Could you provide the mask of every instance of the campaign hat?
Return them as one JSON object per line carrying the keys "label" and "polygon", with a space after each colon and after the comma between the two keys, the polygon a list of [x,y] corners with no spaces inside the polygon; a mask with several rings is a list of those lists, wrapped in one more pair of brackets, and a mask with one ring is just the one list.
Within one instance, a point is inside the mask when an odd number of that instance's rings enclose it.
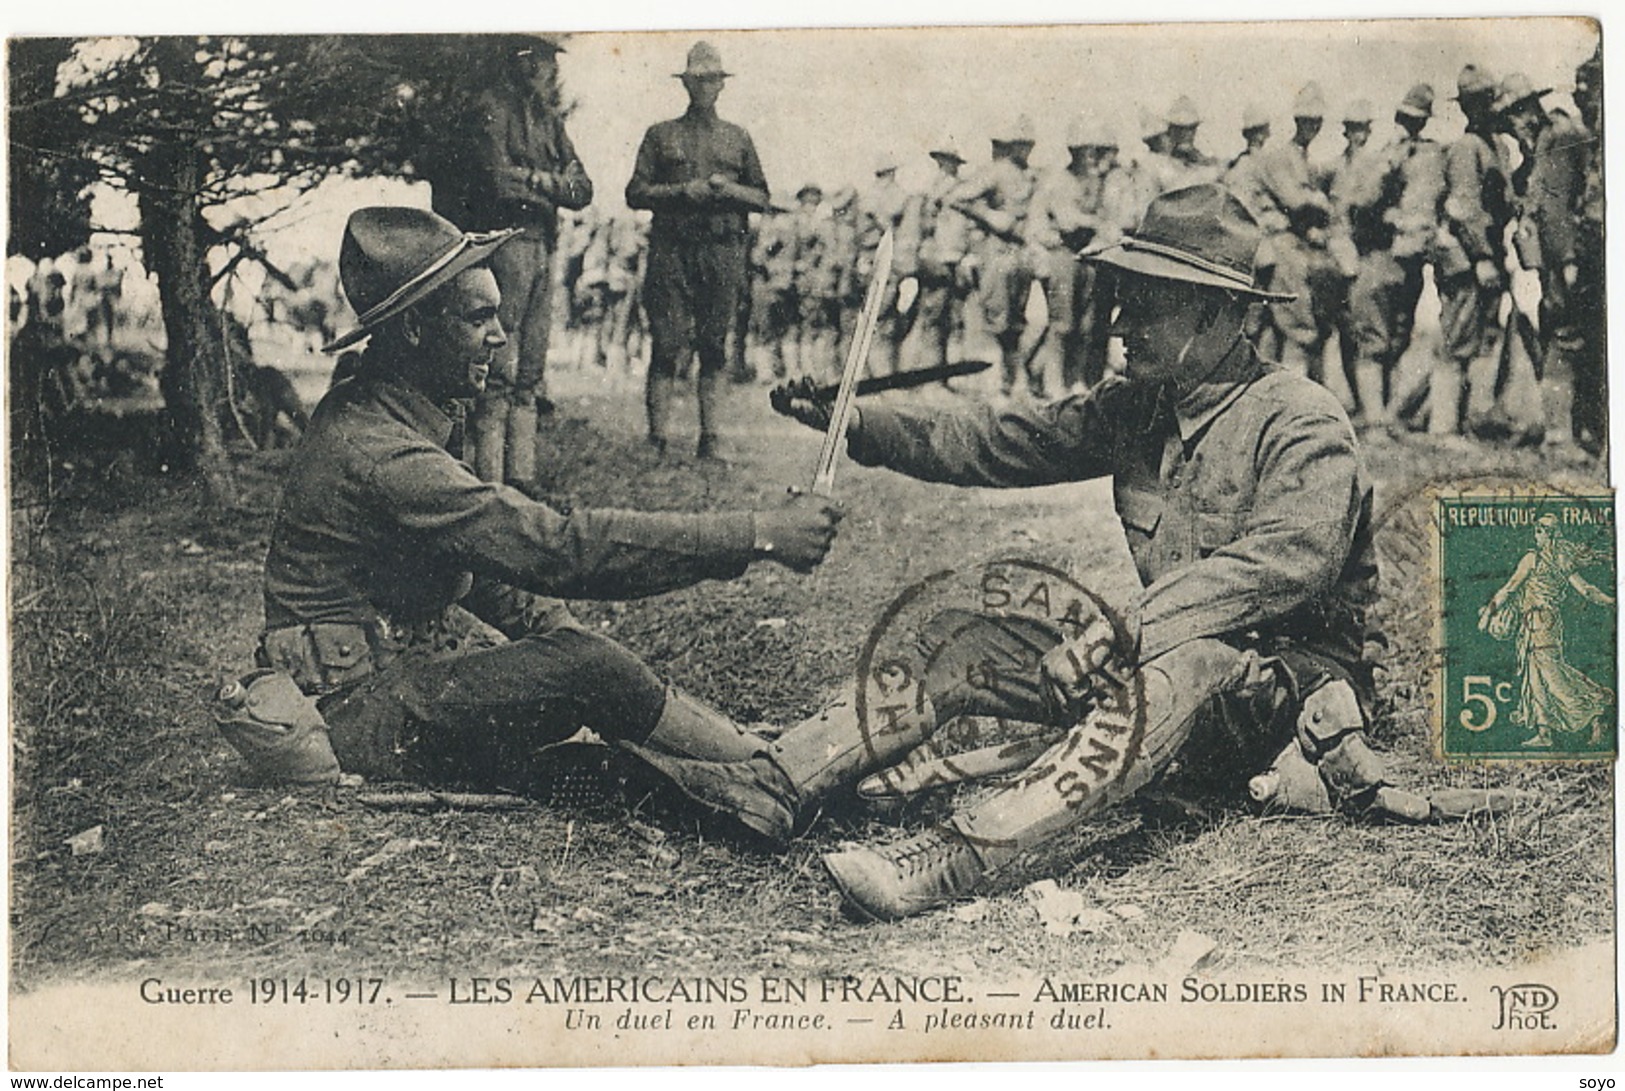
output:
{"label": "campaign hat", "polygon": [[324,353],[336,353],[362,340],[374,329],[432,295],[465,270],[485,263],[498,248],[523,232],[517,228],[485,233],[466,233],[433,211],[403,206],[375,206],[356,210],[346,223],[339,259],[340,279],[346,298],[358,317],[357,326],[321,348]]}
{"label": "campaign hat", "polygon": [[1416,118],[1432,118],[1435,93],[1430,84],[1419,83],[1408,90],[1396,110],[1397,113]]}
{"label": "campaign hat", "polygon": [[1271,302],[1287,302],[1296,297],[1263,290],[1256,285],[1255,257],[1264,234],[1247,208],[1227,187],[1214,183],[1205,183],[1168,192],[1152,201],[1138,227],[1120,242],[1082,252],[1079,257],[1141,275],[1226,289]]}
{"label": "campaign hat", "polygon": [[719,51],[708,42],[703,40],[695,43],[688,52],[684,72],[672,74],[677,78],[696,78],[731,77],[732,73],[724,70]]}

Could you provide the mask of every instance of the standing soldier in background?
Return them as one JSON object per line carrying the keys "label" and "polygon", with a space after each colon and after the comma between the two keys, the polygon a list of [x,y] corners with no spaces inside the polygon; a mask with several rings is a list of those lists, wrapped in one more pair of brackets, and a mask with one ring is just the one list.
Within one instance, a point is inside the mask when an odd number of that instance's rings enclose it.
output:
{"label": "standing soldier in background", "polygon": [[1132,182],[1131,186],[1134,217],[1128,226],[1133,226],[1152,200],[1170,187],[1174,166],[1168,158],[1168,127],[1165,119],[1142,108],[1139,112],[1139,129],[1141,146],[1127,170]]}
{"label": "standing soldier in background", "polygon": [[948,363],[948,345],[959,311],[972,288],[966,259],[971,243],[972,223],[946,202],[960,183],[960,170],[965,161],[952,137],[946,137],[933,145],[929,152],[938,170],[926,191],[913,197],[906,208],[898,244],[914,251],[918,294],[912,310],[917,335],[918,367],[932,367]]}
{"label": "standing soldier in background", "polygon": [[833,267],[830,251],[833,227],[831,219],[824,214],[822,189],[809,182],[797,192],[797,210],[790,216],[792,291],[797,310],[791,334],[793,366],[797,373],[824,376],[833,370],[835,340],[840,321],[839,271]]}
{"label": "standing soldier in background", "polygon": [[1249,103],[1243,108],[1241,134],[1246,145],[1230,163],[1221,179],[1222,183],[1256,215],[1266,198],[1261,189],[1260,172],[1264,150],[1271,136],[1271,124],[1265,111],[1255,103]]}
{"label": "standing soldier in background", "polygon": [[835,302],[833,308],[836,334],[828,360],[832,374],[838,377],[841,362],[855,333],[858,314],[864,300],[866,285],[855,276],[858,259],[858,192],[853,186],[843,186],[831,196],[830,215],[824,231],[823,255],[829,291]]}
{"label": "standing soldier in background", "polygon": [[1022,353],[1021,342],[1025,326],[1025,307],[1034,276],[1033,262],[1026,238],[1027,219],[1037,180],[1028,164],[1035,142],[1031,120],[1023,115],[1003,136],[992,139],[992,161],[951,194],[949,204],[987,231],[980,260],[982,304],[989,332],[993,335],[1001,351],[1001,391],[1007,398],[1014,393],[1019,372],[1024,371],[1028,391],[1037,398],[1044,397],[1044,377]]}
{"label": "standing soldier in background", "polygon": [[[1264,224],[1273,205],[1263,187],[1262,174],[1265,149],[1273,132],[1267,113],[1257,103],[1249,103],[1243,108],[1241,132],[1246,146],[1231,162],[1221,180],[1242,203],[1260,224]],[[1244,331],[1266,359],[1278,360],[1280,353],[1280,334],[1274,324],[1271,310],[1266,304],[1256,303],[1250,307]],[[1272,277],[1274,264],[1273,249],[1267,236],[1255,258],[1255,269],[1262,283],[1268,283]]]}
{"label": "standing soldier in background", "polygon": [[1430,378],[1429,434],[1436,437],[1457,436],[1461,430],[1463,383],[1467,383],[1466,424],[1473,431],[1485,420],[1494,404],[1494,385],[1498,370],[1498,311],[1506,283],[1504,234],[1512,215],[1509,176],[1505,153],[1495,139],[1499,127],[1493,110],[1497,85],[1488,71],[1470,63],[1458,76],[1457,102],[1467,121],[1465,132],[1445,152],[1446,191],[1443,205],[1445,229],[1435,265],[1444,347]]}
{"label": "standing soldier in background", "polygon": [[1046,176],[1034,192],[1026,237],[1041,251],[1037,269],[1046,300],[1047,327],[1034,364],[1041,376],[1058,375],[1062,391],[1090,387],[1104,376],[1108,317],[1103,312],[1112,295],[1100,292],[1096,282],[1102,267],[1077,261],[1078,252],[1099,242],[1105,217],[1105,173],[1101,168],[1116,140],[1104,134],[1103,127],[1078,118],[1070,125],[1067,141],[1070,158],[1067,166]]}
{"label": "standing soldier in background", "polygon": [[1194,185],[1218,181],[1222,172],[1222,167],[1218,160],[1200,150],[1196,144],[1196,135],[1202,119],[1194,103],[1187,96],[1180,96],[1172,103],[1166,116],[1167,158],[1172,168],[1163,192],[1179,189]]}
{"label": "standing soldier in background", "polygon": [[1585,164],[1590,136],[1582,125],[1561,110],[1548,114],[1539,100],[1551,89],[1536,89],[1523,73],[1514,73],[1503,80],[1495,108],[1522,151],[1524,161],[1517,174],[1521,202],[1519,259],[1524,268],[1538,270],[1540,278],[1541,390],[1544,413],[1544,448],[1562,458],[1580,455],[1576,414],[1575,361],[1585,347],[1579,328],[1583,318],[1576,310],[1573,297],[1579,281],[1578,244],[1585,192]]}
{"label": "standing soldier in background", "polygon": [[1362,419],[1366,411],[1355,376],[1356,342],[1349,303],[1349,287],[1359,272],[1359,253],[1350,219],[1350,205],[1354,191],[1362,184],[1361,179],[1374,173],[1378,150],[1369,144],[1375,112],[1368,99],[1357,99],[1348,104],[1343,113],[1344,150],[1330,166],[1327,187],[1332,209],[1327,248],[1339,276],[1327,282],[1331,294],[1328,303],[1333,327],[1337,333],[1338,349],[1343,380]]}
{"label": "standing soldier in background", "polygon": [[[781,379],[798,365],[793,336],[797,327],[798,309],[794,285],[796,250],[795,212],[771,212],[762,214],[751,255],[751,340],[757,353],[766,356],[770,374]],[[798,203],[809,189],[821,200],[821,191],[815,185],[803,187],[798,196]]]}
{"label": "standing soldier in background", "polygon": [[653,125],[644,136],[625,196],[629,206],[654,212],[644,296],[651,341],[646,397],[649,442],[662,454],[667,449],[667,426],[678,366],[693,353],[698,354],[699,456],[703,459],[720,459],[719,435],[723,372],[726,362],[727,338],[745,283],[748,252],[748,212],[769,207],[768,188],[754,145],[745,129],[719,119],[715,105],[728,75],[715,48],[702,40],[690,49],[681,79],[690,103],[684,116]]}
{"label": "standing soldier in background", "polygon": [[[901,222],[908,197],[898,182],[896,158],[888,153],[878,158],[874,171],[875,184],[860,194],[857,209],[857,241],[856,286],[861,296],[873,276],[875,253],[886,230],[896,232]],[[908,322],[898,309],[898,289],[903,279],[914,275],[911,256],[898,247],[892,273],[883,288],[878,322],[871,352],[870,375],[890,375],[898,369],[901,342],[906,335]]]}
{"label": "standing soldier in background", "polygon": [[545,384],[545,368],[552,317],[553,257],[558,235],[558,209],[583,210],[592,201],[593,187],[566,132],[560,105],[557,57],[564,47],[556,37],[519,35],[508,47],[505,79],[483,91],[475,101],[468,135],[470,160],[440,174],[433,188],[433,208],[466,232],[524,228],[524,236],[501,248],[490,261],[502,295],[500,322],[513,335],[499,354],[487,387],[476,399],[471,431],[477,472],[488,481],[534,484],[538,411],[552,411]]}
{"label": "standing soldier in background", "polygon": [[1381,428],[1396,432],[1401,398],[1393,384],[1396,366],[1411,343],[1425,264],[1432,258],[1445,186],[1443,152],[1438,143],[1421,135],[1433,114],[1434,91],[1428,84],[1412,86],[1396,109],[1395,120],[1403,135],[1366,161],[1368,170],[1355,173],[1341,189],[1343,216],[1358,255],[1357,273],[1349,291],[1349,322],[1355,347],[1353,374],[1359,413],[1355,423],[1363,429]]}
{"label": "standing soldier in background", "polygon": [[1332,204],[1319,187],[1307,151],[1323,126],[1325,102],[1318,85],[1311,83],[1300,90],[1294,102],[1295,131],[1292,140],[1262,157],[1261,188],[1267,207],[1260,208],[1260,224],[1269,234],[1270,255],[1275,262],[1267,283],[1270,291],[1293,297],[1291,301],[1272,304],[1272,319],[1281,336],[1280,363],[1319,382],[1323,380],[1324,348],[1331,329],[1332,315],[1329,297],[1340,276],[1327,249]]}

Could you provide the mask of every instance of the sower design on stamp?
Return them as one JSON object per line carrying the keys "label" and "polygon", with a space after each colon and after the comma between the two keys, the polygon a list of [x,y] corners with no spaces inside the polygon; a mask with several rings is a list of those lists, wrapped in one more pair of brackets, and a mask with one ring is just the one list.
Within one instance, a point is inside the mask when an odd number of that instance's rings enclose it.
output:
{"label": "sower design on stamp", "polygon": [[1612,495],[1515,494],[1438,496],[1437,502],[1439,647],[1436,712],[1441,751],[1451,759],[1610,758],[1616,751],[1616,597],[1606,589],[1615,586],[1614,509]]}

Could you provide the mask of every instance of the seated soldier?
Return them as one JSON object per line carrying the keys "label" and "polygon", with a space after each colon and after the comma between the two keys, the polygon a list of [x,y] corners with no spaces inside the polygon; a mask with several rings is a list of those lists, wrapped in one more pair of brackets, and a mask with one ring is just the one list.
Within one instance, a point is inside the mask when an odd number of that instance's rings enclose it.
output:
{"label": "seated soldier", "polygon": [[[1043,407],[957,409],[865,406],[848,425],[848,451],[855,460],[929,481],[984,488],[1037,486],[1112,475],[1115,503],[1145,590],[1126,618],[1113,622],[1102,608],[1064,630],[1037,618],[956,613],[927,624],[921,644],[943,648],[942,633],[953,633],[952,654],[932,655],[916,692],[881,730],[866,731],[854,701],[785,732],[763,753],[745,762],[705,765],[649,756],[695,798],[773,838],[784,839],[833,791],[897,761],[948,721],[963,715],[988,715],[1050,724],[1066,733],[1018,778],[940,826],[894,844],[831,853],[824,862],[847,900],[870,917],[894,918],[929,909],[972,891],[993,870],[1153,780],[1179,755],[1185,767],[1224,769],[1237,787],[1279,754],[1319,765],[1314,788],[1355,809],[1396,798],[1363,735],[1373,696],[1372,669],[1363,656],[1378,573],[1371,538],[1371,497],[1345,412],[1323,386],[1263,362],[1241,333],[1251,302],[1276,298],[1255,286],[1253,260],[1262,234],[1244,205],[1219,184],[1200,184],[1157,197],[1133,236],[1084,257],[1113,267],[1121,311],[1114,329],[1126,349],[1126,374]],[[829,422],[829,407],[803,386],[777,391],[776,407],[817,428]],[[966,670],[989,659],[1038,665],[1008,672]],[[890,771],[864,785],[884,789]]]}
{"label": "seated soldier", "polygon": [[332,353],[370,338],[352,373],[325,395],[290,466],[263,576],[266,622],[258,653],[261,671],[222,693],[221,728],[263,775],[296,781],[331,782],[341,769],[370,776],[494,786],[521,783],[537,751],[587,726],[608,740],[636,740],[660,752],[711,762],[756,754],[763,740],[665,683],[632,653],[607,637],[576,625],[563,604],[540,595],[625,599],[740,575],[753,560],[770,559],[804,573],[828,553],[839,512],[820,501],[799,497],[772,511],[692,514],[591,510],[562,514],[506,485],[483,481],[446,449],[454,427],[446,406],[479,393],[507,336],[497,318],[499,292],[488,259],[518,231],[466,234],[431,211],[391,207],[360,209],[348,219],[340,256],[341,282],[360,324],[325,348]]}

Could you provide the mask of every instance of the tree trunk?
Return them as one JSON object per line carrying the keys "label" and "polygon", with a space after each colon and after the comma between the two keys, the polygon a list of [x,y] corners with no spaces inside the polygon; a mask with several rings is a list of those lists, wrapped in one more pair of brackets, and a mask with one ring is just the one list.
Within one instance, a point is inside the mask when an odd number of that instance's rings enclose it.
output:
{"label": "tree trunk", "polygon": [[200,204],[203,163],[197,148],[168,142],[154,148],[143,164],[138,196],[145,261],[157,277],[168,348],[160,380],[180,471],[197,474],[207,490],[209,501],[217,506],[229,503],[235,491],[221,426],[221,410],[228,395],[222,333],[211,297]]}

